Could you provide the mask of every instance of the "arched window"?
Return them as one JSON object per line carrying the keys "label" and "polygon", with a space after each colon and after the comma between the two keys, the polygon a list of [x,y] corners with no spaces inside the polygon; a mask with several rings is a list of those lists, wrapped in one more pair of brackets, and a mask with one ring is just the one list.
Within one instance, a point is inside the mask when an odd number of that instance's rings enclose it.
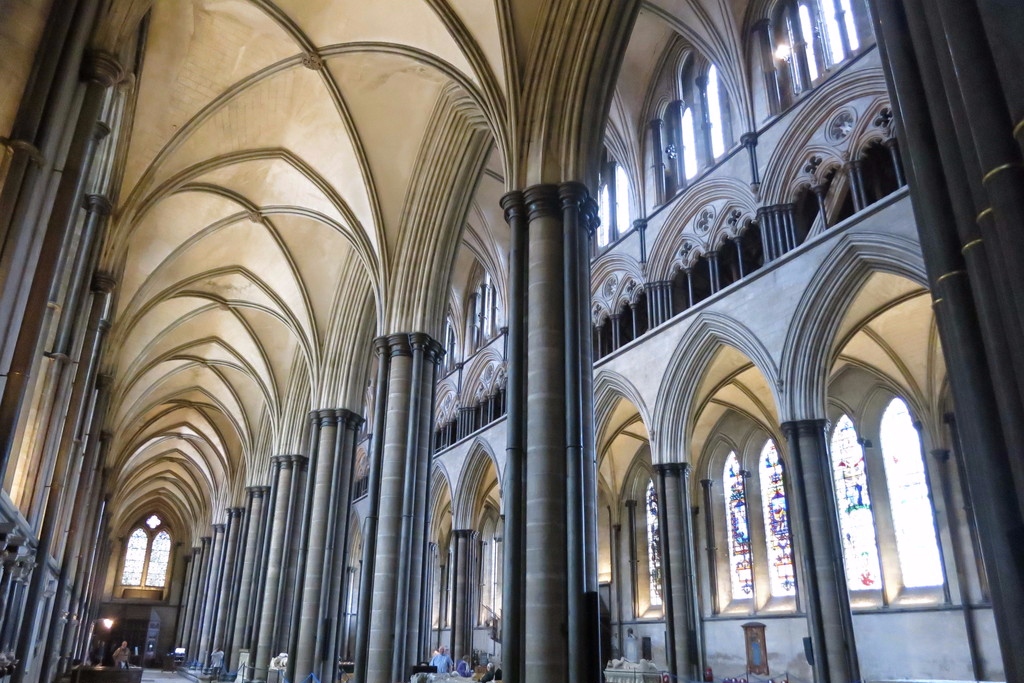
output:
{"label": "arched window", "polygon": [[741,468],[735,452],[730,452],[725,464],[723,477],[725,498],[727,503],[727,524],[729,565],[733,599],[748,598],[753,597],[753,580],[751,551],[748,525],[745,480],[745,473]]}
{"label": "arched window", "polygon": [[161,588],[165,586],[171,546],[171,539],[167,531],[160,531],[153,540],[149,555],[147,574],[145,585],[149,587]]}
{"label": "arched window", "polygon": [[769,439],[763,447],[760,458],[761,464],[760,479],[769,572],[769,585],[772,596],[782,596],[795,595],[796,589],[792,550],[792,546],[782,465],[774,442]]}
{"label": "arched window", "polygon": [[806,2],[800,2],[798,10],[800,27],[804,44],[804,51],[806,58],[809,78],[812,82],[818,79],[819,73],[817,64],[818,56],[815,50],[815,43],[814,38],[815,32],[814,23],[811,16],[811,11]]}
{"label": "arched window", "polygon": [[656,490],[652,480],[647,485],[645,500],[646,504],[647,538],[648,544],[648,560],[650,596],[650,606],[658,606],[662,605],[662,591],[661,558],[660,552],[661,548],[659,521],[659,504]]}
{"label": "arched window", "polygon": [[598,246],[602,247],[606,245],[610,242],[611,216],[611,190],[606,182],[601,184],[598,196],[598,210],[599,223],[596,236]]}
{"label": "arched window", "polygon": [[603,247],[616,240],[631,228],[631,217],[630,186],[629,179],[624,167],[610,159],[603,167],[598,195],[599,221],[596,237],[598,247]]}
{"label": "arched window", "polygon": [[934,519],[921,452],[919,435],[913,424],[906,402],[895,397],[888,405],[881,420],[880,435],[891,513],[904,586],[909,588],[939,586],[944,581],[939,551],[935,533]]}
{"label": "arched window", "polygon": [[721,91],[717,67],[713,64],[708,71],[708,86],[707,95],[708,103],[712,152],[713,156],[717,158],[725,152],[725,131],[722,108]]}
{"label": "arched window", "polygon": [[630,188],[628,176],[621,165],[616,164],[614,176],[615,188],[615,220],[617,233],[620,235],[629,230],[630,226],[631,207],[630,202]]}
{"label": "arched window", "polygon": [[168,531],[161,528],[164,522],[156,515],[152,515],[144,522],[152,531],[148,532],[141,526],[134,529],[128,539],[125,550],[125,556],[121,580],[121,586],[132,587],[161,588],[166,587],[171,547],[171,537]]}
{"label": "arched window", "polygon": [[145,531],[141,527],[134,530],[129,537],[127,545],[121,583],[126,586],[137,586],[141,585],[145,567],[146,555],[149,539]]}
{"label": "arched window", "polygon": [[831,438],[831,455],[834,481],[841,529],[848,586],[850,590],[871,590],[880,588],[880,571],[873,514],[868,491],[866,470],[863,453],[852,421],[845,413],[837,422]]}
{"label": "arched window", "polygon": [[696,139],[694,127],[694,119],[691,107],[687,107],[684,112],[680,122],[681,127],[683,146],[683,162],[684,174],[686,179],[691,179],[696,175],[698,166],[696,147]]}

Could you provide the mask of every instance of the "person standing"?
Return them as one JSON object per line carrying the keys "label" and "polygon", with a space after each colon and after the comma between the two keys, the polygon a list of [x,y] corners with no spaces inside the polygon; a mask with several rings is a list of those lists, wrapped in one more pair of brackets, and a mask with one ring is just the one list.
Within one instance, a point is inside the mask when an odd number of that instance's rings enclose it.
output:
{"label": "person standing", "polygon": [[123,641],[120,647],[115,650],[112,656],[115,667],[122,669],[129,669],[129,661],[131,653],[127,641]]}
{"label": "person standing", "polygon": [[452,659],[447,653],[447,649],[444,645],[440,645],[437,652],[430,661],[430,665],[436,668],[437,673],[451,673],[454,663]]}
{"label": "person standing", "polygon": [[211,653],[210,660],[211,677],[215,681],[219,680],[223,668],[224,652],[219,646],[215,651]]}

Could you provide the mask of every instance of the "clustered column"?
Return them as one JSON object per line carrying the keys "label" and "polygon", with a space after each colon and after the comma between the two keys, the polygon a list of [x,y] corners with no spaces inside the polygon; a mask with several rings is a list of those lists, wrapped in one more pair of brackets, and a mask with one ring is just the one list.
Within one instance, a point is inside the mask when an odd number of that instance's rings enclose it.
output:
{"label": "clustered column", "polygon": [[662,549],[662,570],[669,649],[669,665],[674,675],[679,678],[696,680],[703,668],[699,649],[701,621],[697,599],[697,587],[695,570],[693,518],[691,512],[689,481],[690,467],[686,462],[655,465],[658,483],[660,533]]}
{"label": "clustered column", "polygon": [[[577,183],[532,186],[523,192],[507,194],[501,201],[512,233],[509,358],[509,434],[506,482],[506,591],[503,602],[507,610],[505,628],[511,650],[505,649],[505,671],[510,680],[536,680],[553,677],[576,681],[599,680],[601,659],[596,590],[596,529],[586,521],[596,498],[596,474],[589,412],[592,401],[589,363],[592,358],[589,316],[589,238],[594,210],[585,187]],[[525,407],[525,415],[513,408],[520,399]]]}
{"label": "clustered column", "polygon": [[344,409],[325,409],[312,413],[310,485],[312,504],[308,527],[299,531],[308,538],[305,568],[296,598],[301,606],[297,631],[297,645],[289,664],[294,667],[292,680],[302,680],[311,673],[323,680],[336,680],[335,668],[343,635],[343,624],[339,622],[348,562],[348,539],[356,439],[363,420],[354,412]]}
{"label": "clustered column", "polygon": [[366,524],[355,658],[357,680],[380,683],[409,679],[411,664],[429,654],[423,651],[423,633],[428,592],[424,589],[428,487],[433,413],[432,398],[438,363],[444,348],[424,332],[391,334],[374,342],[378,355],[378,385],[369,486],[370,506]]}
{"label": "clustered column", "polygon": [[822,419],[785,422],[782,426],[788,442],[792,465],[787,472],[786,484],[791,492],[792,527],[796,547],[799,551],[800,566],[799,583],[806,610],[813,655],[813,667],[817,683],[838,683],[860,679],[843,556],[843,548],[830,461],[825,435],[826,425]]}
{"label": "clustered column", "polygon": [[955,404],[963,407],[957,429],[972,463],[965,470],[981,544],[1006,679],[1019,681],[1024,675],[1024,653],[1016,639],[1024,627],[1024,504],[1024,464],[1012,455],[1024,449],[1024,360],[1019,341],[1024,334],[1024,289],[1018,267],[1024,257],[1019,231],[1024,219],[1024,95],[1018,85],[1022,49],[1015,35],[1024,16],[1019,5],[988,0],[960,1],[953,0],[885,2],[873,0],[871,14],[890,91],[923,252]]}

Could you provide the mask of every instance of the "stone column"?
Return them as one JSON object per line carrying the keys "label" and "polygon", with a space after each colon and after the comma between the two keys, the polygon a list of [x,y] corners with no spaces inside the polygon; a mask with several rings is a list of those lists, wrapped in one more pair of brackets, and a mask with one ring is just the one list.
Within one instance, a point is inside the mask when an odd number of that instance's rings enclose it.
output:
{"label": "stone column", "polygon": [[333,527],[328,532],[334,546],[328,548],[324,558],[324,581],[327,589],[321,600],[321,623],[330,623],[330,628],[317,635],[317,653],[323,652],[323,680],[335,680],[337,675],[336,668],[339,657],[345,654],[348,628],[348,610],[350,577],[349,536],[351,521],[352,491],[356,446],[363,421],[362,417],[351,411],[343,409],[334,411],[339,420],[335,450],[335,485],[331,505]]}
{"label": "stone column", "polygon": [[[949,11],[977,12],[980,6],[972,2],[960,7],[929,5],[909,0],[899,3],[871,2],[880,52],[893,96],[893,107],[919,232],[955,404],[966,407],[957,423],[971,466],[965,468],[966,484],[973,502],[1006,679],[1017,680],[1024,676],[1024,653],[1015,638],[1024,628],[1024,562],[1020,559],[1024,530],[1020,458],[1011,457],[1023,444],[1020,389],[1021,367],[1019,297],[1009,294],[1019,286],[1019,274],[1009,274],[1008,263],[1020,263],[1000,226],[1008,215],[995,222],[997,202],[987,191],[1007,192],[1022,168],[1011,160],[1007,121],[993,101],[1003,93],[991,80],[992,47],[977,31],[976,17],[966,17],[946,35],[936,23],[951,27]],[[964,83],[958,81],[962,68],[953,68],[951,58],[963,67]],[[972,92],[969,109],[965,110],[963,94]],[[1012,210],[1004,194],[998,207]]]}
{"label": "stone column", "polygon": [[310,488],[311,508],[309,526],[298,532],[308,537],[305,561],[305,571],[296,584],[300,589],[295,598],[301,602],[297,639],[297,648],[290,654],[289,665],[294,658],[293,680],[301,680],[313,672],[320,678],[322,673],[316,667],[314,648],[317,634],[321,629],[320,618],[321,593],[324,575],[324,558],[327,547],[327,528],[334,485],[335,445],[338,428],[338,418],[332,409],[316,411],[314,431],[315,451],[311,453]]}
{"label": "stone column", "polygon": [[712,490],[713,480],[703,478],[700,482],[702,490],[703,513],[705,524],[705,531],[709,589],[712,605],[711,610],[712,614],[718,614],[720,610],[718,587],[718,580],[716,568],[716,539],[713,510],[713,494]]}
{"label": "stone column", "polygon": [[[19,434],[17,427],[24,409],[31,404],[30,392],[34,382],[30,379],[43,338],[53,315],[49,302],[55,281],[60,278],[78,222],[98,142],[110,130],[99,120],[106,91],[122,79],[123,69],[113,56],[102,52],[90,52],[81,61],[81,75],[85,86],[78,117],[56,188],[48,218],[33,214],[40,206],[24,207],[28,215],[18,213],[18,206],[13,217],[15,228],[14,244],[5,245],[0,256],[0,271],[7,277],[0,290],[0,349],[7,364],[0,371],[5,378],[0,393],[0,479],[5,475],[6,466]],[[38,631],[38,610],[32,610],[22,625],[15,656],[25,664],[16,668],[12,676],[13,683],[22,683]],[[53,520],[57,515],[56,510],[45,514],[37,545],[41,556],[49,555]],[[30,581],[27,600],[33,605],[41,601],[43,572],[38,572],[39,579]],[[63,487],[61,465],[54,468],[55,487],[49,493],[59,493]],[[24,197],[32,205],[42,200],[41,193],[33,197]],[[68,311],[73,317],[78,311]],[[44,220],[45,226],[35,224]]]}
{"label": "stone column", "polygon": [[245,509],[238,507],[227,508],[228,519],[224,539],[223,563],[218,590],[215,626],[212,635],[212,649],[224,649],[230,647],[229,636],[226,629],[230,604],[230,597],[235,584],[234,568],[241,516]]}
{"label": "stone column", "polygon": [[800,561],[799,585],[807,613],[808,627],[813,649],[815,681],[819,683],[846,683],[860,678],[843,557],[842,537],[838,519],[831,465],[825,434],[825,420],[789,421],[781,425],[788,441],[792,465],[787,471],[787,483],[792,486],[791,504],[794,538]]}
{"label": "stone column", "polygon": [[199,660],[201,637],[201,629],[205,600],[208,590],[208,581],[212,559],[211,546],[212,538],[207,536],[200,539],[201,545],[200,553],[201,561],[201,569],[199,573],[194,598],[194,603],[189,631],[188,656],[194,660]]}
{"label": "stone column", "polygon": [[236,615],[229,654],[228,669],[235,670],[239,664],[238,654],[241,649],[249,647],[246,632],[251,632],[251,598],[253,582],[257,561],[257,554],[261,546],[264,514],[263,508],[266,497],[269,492],[269,487],[259,486],[251,486],[246,489],[248,496],[246,533],[241,546],[243,554],[242,559]]}
{"label": "stone column", "polygon": [[[526,326],[523,322],[527,314],[527,214],[521,192],[511,192],[502,197],[501,204],[510,233],[508,318],[509,322],[507,359],[508,363],[506,463],[503,482],[504,522],[503,593],[502,630],[503,674],[511,681],[521,680],[525,655],[523,630],[525,615],[522,601],[525,590],[525,523],[526,465],[525,461],[526,395]],[[438,613],[443,615],[443,602]]]}
{"label": "stone column", "polygon": [[662,120],[655,118],[648,123],[651,149],[651,165],[652,178],[656,191],[656,200],[659,205],[666,202],[668,195],[664,158],[665,154],[663,150],[662,135]]}
{"label": "stone column", "polygon": [[453,572],[454,580],[452,625],[451,638],[451,654],[454,660],[472,652],[474,617],[474,596],[472,574],[476,556],[475,547],[478,537],[477,531],[470,529],[461,529],[452,531],[455,550],[453,554],[454,568]]}
{"label": "stone column", "polygon": [[696,576],[694,567],[692,518],[689,491],[689,477],[690,467],[686,462],[655,465],[658,478],[661,530],[663,587],[668,635],[666,646],[672,671],[677,678],[684,680],[697,680],[702,670],[699,647],[700,619],[696,597]]}
{"label": "stone column", "polygon": [[416,500],[427,493],[432,415],[430,409],[436,362],[443,352],[442,347],[425,333],[390,334],[384,341],[389,357],[382,380],[388,398],[377,407],[384,412],[375,426],[374,438],[379,444],[379,462],[374,464],[380,473],[377,487],[369,492],[379,499],[371,505],[371,514],[377,516],[374,543],[367,545],[374,553],[364,558],[363,572],[372,572],[372,604],[360,603],[360,630],[367,622],[366,649],[357,651],[357,664],[362,656],[367,672],[363,680],[389,681],[409,678],[409,665],[426,654],[417,652],[422,611],[421,581],[425,550],[426,505]]}
{"label": "stone column", "polygon": [[278,618],[283,616],[278,614],[278,599],[282,581],[283,556],[286,543],[285,535],[291,501],[291,494],[293,471],[295,464],[290,456],[273,456],[272,461],[274,481],[274,506],[268,521],[270,528],[270,540],[266,563],[265,582],[263,591],[253,678],[257,680],[266,680],[270,660],[278,643],[274,639]]}
{"label": "stone column", "polygon": [[195,561],[196,557],[194,547],[182,557],[186,564],[181,599],[178,608],[177,623],[174,640],[175,646],[182,642],[187,627],[188,613],[188,603],[191,597],[192,591],[192,586],[196,565]]}
{"label": "stone column", "polygon": [[208,665],[208,657],[214,648],[213,638],[218,618],[218,610],[221,580],[224,573],[224,563],[225,541],[227,525],[220,523],[212,525],[213,533],[211,548],[211,559],[207,582],[203,594],[204,606],[201,620],[198,658],[204,666]]}
{"label": "stone column", "polygon": [[709,100],[707,91],[708,89],[709,79],[707,75],[701,75],[694,79],[699,106],[695,115],[699,116],[698,123],[698,157],[706,168],[714,164],[715,159],[713,150],[711,130],[712,124],[710,118]]}
{"label": "stone column", "polygon": [[638,560],[636,531],[637,521],[637,500],[625,500],[626,518],[626,528],[624,553],[627,563],[628,575],[623,576],[628,585],[630,600],[630,616],[633,620],[639,616],[638,578]]}

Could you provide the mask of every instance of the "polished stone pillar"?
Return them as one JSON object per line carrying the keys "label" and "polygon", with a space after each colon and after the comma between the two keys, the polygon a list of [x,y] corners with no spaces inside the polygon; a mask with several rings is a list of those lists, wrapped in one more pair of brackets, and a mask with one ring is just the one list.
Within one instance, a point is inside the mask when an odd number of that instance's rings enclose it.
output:
{"label": "polished stone pillar", "polygon": [[825,437],[826,425],[824,420],[803,420],[783,423],[782,427],[788,442],[792,466],[787,471],[787,489],[792,489],[791,502],[794,541],[800,560],[799,584],[802,600],[806,606],[808,627],[813,649],[815,682],[820,683],[846,683],[860,678],[843,557],[842,537],[838,518],[830,458]]}
{"label": "polished stone pillar", "polygon": [[338,419],[333,409],[317,410],[312,416],[314,450],[310,454],[310,519],[307,527],[298,532],[308,539],[305,560],[305,570],[296,585],[300,592],[295,597],[301,602],[296,647],[290,654],[289,663],[292,675],[288,678],[301,680],[311,673],[322,674],[314,669],[314,649],[316,634],[320,629],[319,611],[323,578],[323,562],[326,549],[326,529],[330,512],[329,507],[334,483],[332,474],[336,457],[334,450],[338,427]]}
{"label": "polished stone pillar", "polygon": [[880,52],[893,96],[893,107],[928,275],[953,397],[962,408],[956,424],[971,466],[965,468],[965,480],[974,508],[1006,680],[1024,678],[1024,652],[1016,641],[1024,626],[1024,467],[1016,456],[1024,443],[1024,421],[1021,398],[1024,358],[1020,344],[1022,324],[1019,271],[1019,215],[1022,166],[1000,90],[994,78],[995,53],[1008,48],[989,43],[978,29],[977,14],[988,2],[924,4],[916,0],[897,3],[871,2]]}
{"label": "polished stone pillar", "polygon": [[694,544],[689,486],[690,465],[686,463],[670,463],[656,465],[661,530],[663,590],[668,638],[666,645],[671,671],[679,679],[697,680],[703,668],[699,648],[701,622],[697,600],[697,586],[695,569]]}
{"label": "polished stone pillar", "polygon": [[251,633],[251,613],[253,580],[256,573],[257,555],[262,546],[264,513],[264,505],[269,493],[269,487],[253,486],[247,487],[248,503],[246,510],[247,520],[246,533],[242,543],[243,558],[241,568],[237,608],[228,661],[228,669],[235,670],[238,665],[238,652],[248,646],[247,633]]}
{"label": "polished stone pillar", "polygon": [[659,205],[666,202],[668,195],[668,191],[662,139],[662,120],[655,118],[648,123],[651,149],[651,168],[652,178],[656,191],[656,200]]}
{"label": "polished stone pillar", "polygon": [[[194,598],[196,590],[195,586],[198,580],[201,562],[201,547],[193,546],[186,556],[188,563],[179,609],[178,626],[175,639],[175,646],[187,647],[188,631],[190,624]],[[191,657],[191,652],[186,654]]]}
{"label": "polished stone pillar", "polygon": [[329,546],[324,558],[324,581],[327,589],[321,601],[321,623],[329,623],[329,628],[317,633],[316,653],[322,653],[323,680],[333,680],[337,678],[337,663],[341,657],[349,658],[346,645],[348,637],[348,618],[352,572],[349,541],[352,517],[352,500],[356,447],[364,420],[361,416],[351,411],[343,409],[336,411],[339,421],[335,451],[336,455],[335,484],[331,505],[333,527],[328,530],[329,536],[333,541],[333,547]]}
{"label": "polished stone pillar", "polygon": [[700,479],[703,508],[706,559],[708,571],[709,592],[711,596],[711,613],[717,615],[720,611],[717,573],[715,569],[717,549],[713,510],[713,494],[712,490],[713,480],[709,479]]}
{"label": "polished stone pillar", "polygon": [[[425,533],[426,504],[417,505],[417,498],[426,494],[428,480],[432,422],[431,399],[437,363],[443,353],[441,345],[425,334],[413,332],[388,335],[384,340],[389,361],[380,365],[386,370],[383,380],[387,398],[375,407],[385,413],[375,426],[374,439],[381,446],[373,455],[380,460],[371,466],[371,495],[379,498],[371,503],[371,516],[375,516],[374,543],[368,544],[364,556],[363,572],[372,572],[372,604],[360,604],[360,631],[368,629],[357,638],[357,664],[362,660],[367,672],[362,680],[384,682],[408,679],[410,665],[428,654],[418,652],[425,592],[420,589],[426,548]],[[379,471],[379,480],[372,481],[374,471]]]}
{"label": "polished stone pillar", "polygon": [[[512,537],[506,549],[515,556],[516,536],[523,533],[524,579],[522,649],[512,666],[524,666],[518,677],[526,680],[552,676],[586,681],[599,672],[587,670],[600,660],[597,618],[586,617],[597,603],[589,588],[596,586],[588,541],[592,535],[586,523],[591,478],[587,411],[590,367],[583,368],[589,357],[589,329],[581,323],[581,310],[590,310],[581,285],[588,266],[586,188],[573,182],[559,186],[539,185],[503,198],[506,215],[518,221],[524,206],[529,224],[526,251],[526,352],[530,367],[512,366],[509,373],[525,371],[526,429],[520,434],[525,448],[525,526],[505,524]],[[549,549],[565,547],[566,553],[552,553]],[[515,605],[506,592],[504,606]],[[509,447],[521,447],[510,439]],[[510,405],[516,401],[510,392]]]}
{"label": "polished stone pillar", "polygon": [[235,577],[235,567],[237,546],[240,529],[241,518],[244,508],[234,507],[226,509],[228,519],[224,536],[223,564],[217,591],[216,619],[211,637],[212,647],[211,651],[218,649],[226,649],[230,647],[230,635],[227,630],[228,614],[230,607],[232,591],[236,584]]}
{"label": "polished stone pillar", "polygon": [[459,529],[452,532],[454,546],[453,559],[453,569],[454,583],[450,649],[453,659],[460,658],[464,655],[472,653],[473,631],[476,621],[474,614],[473,568],[476,561],[476,547],[478,540],[478,533],[471,529]]}
{"label": "polished stone pillar", "polygon": [[259,619],[258,635],[253,676],[254,680],[267,680],[270,659],[279,652],[281,643],[275,640],[275,629],[279,621],[284,615],[279,614],[278,599],[282,584],[282,571],[286,541],[286,530],[291,502],[292,479],[296,463],[292,456],[273,456],[272,461],[272,471],[275,501],[268,523],[271,531],[266,563],[265,581],[262,594],[262,604]]}
{"label": "polished stone pillar", "polygon": [[215,648],[216,644],[213,639],[218,619],[218,610],[221,582],[224,572],[224,560],[227,524],[222,523],[212,525],[213,533],[211,548],[211,559],[208,577],[203,595],[204,604],[200,627],[200,637],[198,657],[205,667],[209,665],[208,656]]}
{"label": "polished stone pillar", "polygon": [[208,536],[200,538],[200,568],[195,592],[193,598],[193,605],[191,621],[188,632],[188,642],[187,649],[189,660],[198,660],[200,648],[202,616],[205,603],[204,598],[208,589],[208,580],[212,559],[211,546],[212,538]]}

